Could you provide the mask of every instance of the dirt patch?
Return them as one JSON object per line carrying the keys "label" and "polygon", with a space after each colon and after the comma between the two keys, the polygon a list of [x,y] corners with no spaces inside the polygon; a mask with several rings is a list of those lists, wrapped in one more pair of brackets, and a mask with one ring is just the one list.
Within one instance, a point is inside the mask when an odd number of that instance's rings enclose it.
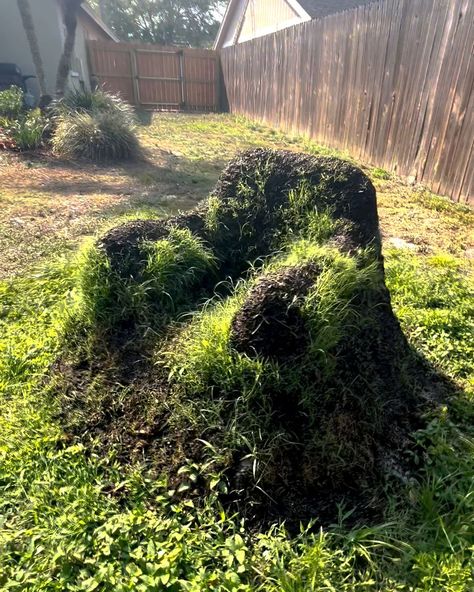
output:
{"label": "dirt patch", "polygon": [[266,276],[260,279],[248,295],[245,302],[232,321],[230,344],[236,351],[252,356],[258,355],[281,360],[299,356],[306,348],[309,337],[309,333],[301,309],[305,297],[313,285],[321,270],[314,263],[299,267],[289,268],[277,274]]}

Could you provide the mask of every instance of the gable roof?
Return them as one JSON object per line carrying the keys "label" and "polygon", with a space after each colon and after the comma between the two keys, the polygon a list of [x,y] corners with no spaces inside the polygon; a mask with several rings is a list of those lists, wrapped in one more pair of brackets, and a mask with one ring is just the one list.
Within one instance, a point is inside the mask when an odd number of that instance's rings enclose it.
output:
{"label": "gable roof", "polygon": [[112,31],[85,1],[80,7],[81,10],[84,15],[95,23],[105,34],[111,40],[117,42],[120,40],[117,37]]}
{"label": "gable roof", "polygon": [[319,18],[361,6],[372,3],[377,0],[297,0],[303,9],[309,14],[312,19]]}
{"label": "gable roof", "polygon": [[[239,33],[244,17],[246,11],[249,4],[250,0],[229,0],[227,6],[226,10],[214,43],[214,49],[217,49],[222,46],[227,31],[234,26],[237,34]],[[284,0],[294,11],[301,22],[312,19],[311,17],[302,6],[301,0]],[[270,0],[260,0],[267,3]]]}
{"label": "gable roof", "polygon": [[[286,0],[301,16],[301,22],[313,19],[320,18],[371,3],[378,1],[376,0]],[[230,0],[228,4],[214,44],[214,49],[220,48],[227,32],[232,26],[236,27],[240,24],[248,4],[249,0]],[[259,0],[262,2],[266,2],[270,0]]]}

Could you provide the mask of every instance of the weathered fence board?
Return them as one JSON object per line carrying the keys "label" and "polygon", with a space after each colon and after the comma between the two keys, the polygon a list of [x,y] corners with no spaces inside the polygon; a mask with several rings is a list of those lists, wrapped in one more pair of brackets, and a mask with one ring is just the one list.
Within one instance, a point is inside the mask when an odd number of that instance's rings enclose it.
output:
{"label": "weathered fence board", "polygon": [[89,41],[88,45],[91,74],[98,84],[112,91],[120,93],[128,102],[145,108],[186,110],[191,111],[215,111],[219,109],[219,58],[217,52],[210,50],[170,47],[145,44]]}
{"label": "weathered fence board", "polygon": [[356,157],[404,176],[412,176],[435,191],[462,202],[474,202],[474,2],[470,0],[384,0],[313,21],[222,50],[221,59],[225,87],[230,110],[295,133],[305,134],[325,144],[349,151]]}

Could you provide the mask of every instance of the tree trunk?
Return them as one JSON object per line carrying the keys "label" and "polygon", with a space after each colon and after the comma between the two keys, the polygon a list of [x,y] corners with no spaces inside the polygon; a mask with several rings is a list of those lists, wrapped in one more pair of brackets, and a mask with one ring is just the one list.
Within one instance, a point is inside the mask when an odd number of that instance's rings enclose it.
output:
{"label": "tree trunk", "polygon": [[47,94],[47,92],[43,64],[35,28],[30,5],[29,0],[16,0],[21,17],[23,26],[30,48],[30,50],[41,95],[40,103]]}
{"label": "tree trunk", "polygon": [[58,67],[56,83],[56,93],[57,97],[62,97],[65,91],[75,44],[77,24],[77,17],[78,9],[84,0],[63,0],[63,16],[66,33],[63,50]]}

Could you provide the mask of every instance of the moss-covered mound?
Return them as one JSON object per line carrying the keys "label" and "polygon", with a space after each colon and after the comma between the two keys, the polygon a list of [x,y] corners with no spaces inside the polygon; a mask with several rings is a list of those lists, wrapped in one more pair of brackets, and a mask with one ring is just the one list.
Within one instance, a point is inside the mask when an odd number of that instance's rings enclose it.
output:
{"label": "moss-covered mound", "polygon": [[[136,220],[109,231],[86,255],[80,274],[76,322],[93,345],[74,360],[61,362],[63,418],[71,433],[88,434],[117,449],[125,460],[138,456],[160,473],[165,473],[176,495],[205,495],[218,490],[226,503],[236,503],[247,516],[262,518],[282,517],[295,522],[312,518],[333,520],[340,502],[359,506],[357,517],[377,510],[389,475],[403,475],[407,467],[403,457],[417,416],[420,390],[426,382],[422,368],[413,356],[393,314],[385,284],[374,189],[364,173],[346,162],[300,154],[254,149],[229,163],[208,201],[196,211],[162,221]],[[111,353],[110,344],[120,344],[120,351],[134,352],[127,358]]]}

